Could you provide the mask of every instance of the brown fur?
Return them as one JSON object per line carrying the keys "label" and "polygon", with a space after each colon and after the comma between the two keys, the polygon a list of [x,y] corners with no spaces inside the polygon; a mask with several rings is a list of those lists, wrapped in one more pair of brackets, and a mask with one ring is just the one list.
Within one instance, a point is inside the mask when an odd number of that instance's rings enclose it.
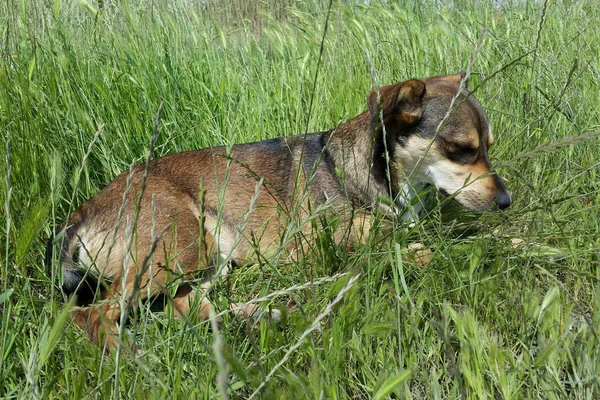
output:
{"label": "brown fur", "polygon": [[[338,216],[340,224],[333,238],[339,243],[350,247],[368,233],[371,211],[379,210],[393,219],[407,202],[406,185],[433,183],[442,193],[451,194],[457,191],[456,199],[468,208],[477,209],[491,208],[496,203],[507,207],[511,200],[497,175],[491,172],[486,152],[492,140],[487,118],[478,102],[466,90],[458,94],[458,86],[464,76],[459,74],[398,83],[371,92],[368,97],[368,110],[331,131],[232,146],[231,151],[221,147],[185,152],[150,161],[146,183],[143,189],[144,165],[122,174],[72,214],[64,225],[66,232],[61,258],[65,279],[65,292],[76,294],[79,307],[72,312],[74,320],[96,343],[103,339],[111,349],[116,346],[116,322],[122,311],[118,299],[124,295],[137,300],[163,293],[173,284],[179,285],[173,300],[176,315],[190,313],[190,304],[199,304],[196,310],[200,318],[208,318],[211,302],[203,295],[215,273],[226,274],[227,270],[215,271],[218,256],[238,264],[257,261],[256,253],[267,255],[282,250],[291,255],[312,233],[315,210]],[[108,284],[100,290],[99,303],[83,284],[90,275]],[[239,316],[255,315],[260,311],[259,306],[232,307]],[[286,230],[292,223],[302,235],[286,237]],[[204,282],[198,290],[186,281],[199,278]],[[396,209],[378,200],[388,197],[397,203]],[[466,182],[476,190],[456,187]],[[451,170],[447,177],[437,163]],[[457,106],[449,112],[454,97]]]}

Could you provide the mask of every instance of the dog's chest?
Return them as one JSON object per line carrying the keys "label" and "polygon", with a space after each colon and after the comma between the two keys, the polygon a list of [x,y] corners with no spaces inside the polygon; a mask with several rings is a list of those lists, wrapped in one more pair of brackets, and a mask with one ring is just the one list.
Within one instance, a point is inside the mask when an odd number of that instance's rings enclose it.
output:
{"label": "dog's chest", "polygon": [[397,200],[400,208],[398,212],[401,217],[401,221],[404,223],[415,223],[419,220],[419,216],[422,212],[424,208],[421,197],[417,194],[424,188],[424,184],[407,182],[403,184]]}

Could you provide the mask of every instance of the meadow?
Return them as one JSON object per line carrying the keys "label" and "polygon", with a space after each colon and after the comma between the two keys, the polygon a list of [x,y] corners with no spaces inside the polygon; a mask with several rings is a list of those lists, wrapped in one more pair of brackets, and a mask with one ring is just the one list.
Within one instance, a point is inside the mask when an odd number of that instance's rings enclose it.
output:
{"label": "meadow", "polygon": [[[600,9],[594,0],[530,1],[398,1],[250,0],[246,1],[8,0],[0,4],[0,254],[0,398],[169,398],[470,399],[491,398],[600,399],[600,144]],[[56,270],[44,266],[45,243],[70,212],[135,162],[180,151],[329,129],[366,109],[365,97],[372,87],[425,76],[456,73],[461,69],[470,74],[469,85],[488,114],[496,139],[490,158],[513,194],[514,204],[502,213],[471,213],[429,192],[429,211],[415,227],[395,223],[391,232],[376,236],[352,253],[336,247],[325,235],[305,256],[288,263],[271,260],[237,269],[209,295],[218,310],[226,310],[228,303],[263,298],[262,305],[287,309],[283,324],[240,322],[226,315],[218,331],[205,321],[172,318],[145,305],[135,312],[127,331],[142,354],[105,355],[70,321]],[[434,251],[432,261],[423,268],[402,249],[418,241]],[[158,140],[149,155],[153,124],[162,103]]]}

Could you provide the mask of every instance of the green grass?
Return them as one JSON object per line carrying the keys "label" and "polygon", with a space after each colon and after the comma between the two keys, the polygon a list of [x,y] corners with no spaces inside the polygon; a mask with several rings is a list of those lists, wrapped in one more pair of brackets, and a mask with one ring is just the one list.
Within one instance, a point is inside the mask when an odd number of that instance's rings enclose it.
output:
{"label": "green grass", "polygon": [[[103,1],[103,8],[92,2],[7,0],[0,5],[0,170],[4,178],[0,195],[0,256],[0,398],[219,398],[218,377],[225,378],[227,392],[234,398],[246,398],[264,383],[256,398],[385,398],[395,393],[398,398],[600,398],[600,211],[600,141],[587,133],[600,130],[599,86],[600,10],[594,0],[534,2],[404,1],[388,5],[372,1],[369,7],[334,0],[320,66],[318,62],[328,2],[298,1],[200,2],[171,0],[151,2]],[[472,214],[453,206],[440,208],[434,198],[430,214],[412,230],[398,225],[388,237],[376,238],[351,255],[337,249],[324,238],[306,258],[276,268],[268,263],[240,268],[210,294],[217,307],[280,291],[271,304],[290,307],[287,324],[277,329],[263,321],[255,326],[226,318],[220,332],[221,352],[212,350],[217,337],[206,322],[174,320],[143,307],[129,330],[145,354],[140,357],[123,356],[118,365],[69,323],[55,272],[49,275],[43,263],[45,240],[70,212],[132,163],[145,160],[157,108],[164,103],[160,133],[153,157],[213,145],[238,143],[329,128],[363,110],[373,77],[381,85],[410,78],[457,72],[472,64],[470,84],[492,121],[497,142],[490,155],[513,193],[514,205],[502,214]],[[425,269],[402,259],[400,250],[415,241],[434,249],[434,259]],[[104,128],[86,161],[81,162],[101,124]],[[340,273],[334,279],[292,290],[296,286]],[[351,286],[333,308],[326,308],[350,282]]]}

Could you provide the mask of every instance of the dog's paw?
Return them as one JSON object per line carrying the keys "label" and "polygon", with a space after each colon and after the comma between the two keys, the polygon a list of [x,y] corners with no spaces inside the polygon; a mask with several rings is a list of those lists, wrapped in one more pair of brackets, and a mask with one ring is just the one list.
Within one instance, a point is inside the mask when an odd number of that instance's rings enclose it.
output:
{"label": "dog's paw", "polygon": [[268,310],[264,310],[263,315],[267,318],[268,318],[273,322],[277,324],[281,323],[283,319],[283,314],[281,310],[277,309],[266,309]]}
{"label": "dog's paw", "polygon": [[235,316],[245,318],[251,319],[254,321],[258,321],[261,319],[267,319],[277,324],[281,322],[283,318],[283,314],[280,310],[273,308],[269,308],[263,309],[260,305],[256,304],[244,304],[237,303],[230,305],[230,307]]}
{"label": "dog's paw", "polygon": [[256,309],[249,315],[253,320],[257,321],[261,319],[267,319],[277,324],[280,324],[283,318],[283,314],[280,310],[272,308],[263,309],[259,306],[256,306]]}
{"label": "dog's paw", "polygon": [[433,253],[430,248],[426,248],[423,244],[419,243],[412,243],[406,249],[407,253],[402,257],[407,261],[411,261],[422,267],[427,266],[433,257]]}

